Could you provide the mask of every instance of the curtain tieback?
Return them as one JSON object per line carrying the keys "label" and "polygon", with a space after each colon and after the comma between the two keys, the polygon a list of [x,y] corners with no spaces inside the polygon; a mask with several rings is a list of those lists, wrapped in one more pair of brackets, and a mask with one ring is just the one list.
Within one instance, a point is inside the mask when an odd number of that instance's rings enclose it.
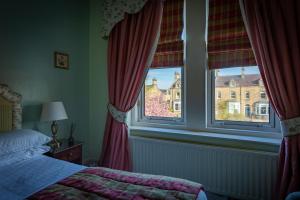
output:
{"label": "curtain tieback", "polygon": [[296,135],[300,133],[300,117],[295,117],[297,118],[293,118],[286,120],[282,120],[281,123],[281,127],[282,133],[284,137],[289,136],[291,136]]}
{"label": "curtain tieback", "polygon": [[124,112],[120,111],[115,107],[111,104],[109,103],[107,106],[108,109],[113,118],[117,121],[121,123],[126,123],[127,117],[127,112]]}

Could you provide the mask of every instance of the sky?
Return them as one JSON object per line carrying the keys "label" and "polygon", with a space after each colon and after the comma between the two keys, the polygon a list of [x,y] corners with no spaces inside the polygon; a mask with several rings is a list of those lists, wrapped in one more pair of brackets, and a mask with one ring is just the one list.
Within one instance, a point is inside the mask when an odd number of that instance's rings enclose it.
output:
{"label": "sky", "polygon": [[[161,89],[168,89],[174,81],[175,79],[175,72],[177,72],[181,74],[181,68],[177,67],[174,68],[154,69],[149,69],[145,84],[147,85],[151,85],[153,80],[151,79],[156,78],[158,83],[158,87]],[[241,67],[234,67],[232,68],[220,69],[219,74],[221,76],[236,75],[240,75],[241,73]],[[245,74],[259,74],[259,71],[257,66],[252,66],[250,67],[244,67],[245,71]]]}
{"label": "sky", "polygon": [[[219,74],[220,76],[233,75],[240,75],[241,73],[241,67],[231,67],[233,68],[220,69]],[[252,66],[250,67],[244,67],[245,71],[245,74],[259,74],[259,70],[257,66]]]}
{"label": "sky", "polygon": [[181,68],[167,68],[163,69],[150,69],[148,72],[148,73],[145,84],[147,85],[151,85],[152,83],[152,79],[155,78],[156,78],[158,83],[158,87],[161,89],[168,89],[175,80],[175,72],[177,72],[181,74]]}

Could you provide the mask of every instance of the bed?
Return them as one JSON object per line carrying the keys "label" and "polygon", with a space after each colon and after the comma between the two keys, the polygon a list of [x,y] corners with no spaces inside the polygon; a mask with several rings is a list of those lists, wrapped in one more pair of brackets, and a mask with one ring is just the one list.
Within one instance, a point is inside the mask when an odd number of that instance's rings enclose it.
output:
{"label": "bed", "polygon": [[10,200],[27,199],[34,200],[41,199],[45,200],[82,199],[116,199],[129,200],[156,199],[186,199],[207,200],[202,185],[191,181],[171,177],[128,172],[100,167],[88,167],[59,160],[43,155],[45,152],[49,151],[49,147],[44,145],[52,139],[37,131],[31,130],[21,129],[22,116],[21,103],[21,95],[14,92],[4,85],[0,85],[0,172],[0,199]]}

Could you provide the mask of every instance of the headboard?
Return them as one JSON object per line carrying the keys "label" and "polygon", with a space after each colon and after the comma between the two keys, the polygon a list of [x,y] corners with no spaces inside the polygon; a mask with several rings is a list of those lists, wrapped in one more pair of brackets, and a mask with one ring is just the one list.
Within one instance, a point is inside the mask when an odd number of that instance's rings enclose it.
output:
{"label": "headboard", "polygon": [[22,96],[19,94],[9,89],[7,85],[1,84],[0,85],[0,132],[8,131],[16,129],[21,129],[22,125],[22,111],[21,104]]}

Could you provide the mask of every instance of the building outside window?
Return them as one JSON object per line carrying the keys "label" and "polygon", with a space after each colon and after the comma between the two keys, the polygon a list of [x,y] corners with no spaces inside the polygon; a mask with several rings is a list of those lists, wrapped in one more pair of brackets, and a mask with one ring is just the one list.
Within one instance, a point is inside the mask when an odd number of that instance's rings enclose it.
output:
{"label": "building outside window", "polygon": [[[267,123],[269,122],[269,103],[265,92],[261,92],[263,86],[260,84],[261,76],[259,72],[258,67],[254,66],[250,67],[239,68],[241,67],[232,68],[218,69],[218,73],[214,77],[215,82],[214,85],[215,94],[221,92],[224,94],[221,99],[219,96],[215,97],[215,111],[215,120],[228,121],[262,122]],[[230,86],[233,79],[237,87],[233,88]],[[242,94],[245,94],[245,98],[242,98]],[[251,108],[254,110],[251,113]],[[232,101],[234,98],[234,102]]]}
{"label": "building outside window", "polygon": [[181,85],[181,67],[175,68],[153,69],[150,69],[146,78],[145,84],[144,95],[144,115],[147,117],[172,118],[181,118],[181,94],[182,90]]}

